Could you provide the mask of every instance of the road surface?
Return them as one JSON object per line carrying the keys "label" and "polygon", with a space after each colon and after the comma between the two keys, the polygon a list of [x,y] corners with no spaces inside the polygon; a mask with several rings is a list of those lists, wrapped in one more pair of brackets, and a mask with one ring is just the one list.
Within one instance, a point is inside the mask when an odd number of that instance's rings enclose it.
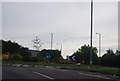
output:
{"label": "road surface", "polygon": [[2,77],[3,81],[5,79],[47,79],[51,80],[60,79],[73,79],[71,80],[76,79],[87,79],[91,80],[89,79],[94,79],[94,81],[102,79],[107,80],[112,80],[113,78],[111,76],[105,75],[98,73],[87,72],[81,71],[71,70],[63,69],[59,69],[52,67],[48,66],[44,67],[45,66],[34,67],[26,66],[22,67],[8,66],[3,66],[2,71]]}

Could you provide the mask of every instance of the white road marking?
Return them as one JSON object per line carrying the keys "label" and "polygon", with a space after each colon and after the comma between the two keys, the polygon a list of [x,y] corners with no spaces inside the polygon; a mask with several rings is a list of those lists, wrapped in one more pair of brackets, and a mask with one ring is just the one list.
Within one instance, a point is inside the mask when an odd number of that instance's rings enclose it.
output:
{"label": "white road marking", "polygon": [[68,72],[70,70],[66,70],[58,69],[53,69],[55,70],[64,72]]}
{"label": "white road marking", "polygon": [[95,75],[87,74],[79,72],[79,74],[90,76],[103,78],[106,79],[111,79],[113,78],[102,77],[104,76]]}
{"label": "white road marking", "polygon": [[54,80],[54,78],[48,76],[40,73],[38,72],[32,72],[39,75],[40,75],[49,79],[50,79]]}

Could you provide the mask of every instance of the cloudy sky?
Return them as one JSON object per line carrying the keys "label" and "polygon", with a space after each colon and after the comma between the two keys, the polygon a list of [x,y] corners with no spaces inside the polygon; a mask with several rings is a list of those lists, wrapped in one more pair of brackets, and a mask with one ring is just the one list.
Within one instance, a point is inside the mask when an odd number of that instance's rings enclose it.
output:
{"label": "cloudy sky", "polygon": [[[10,40],[15,41],[21,45],[27,47],[31,49],[33,49],[33,45],[32,40],[37,36],[38,36],[43,44],[41,48],[42,49],[50,49],[50,37],[52,32],[53,34],[53,48],[56,49],[60,49],[61,43],[63,47],[62,54],[64,58],[66,55],[70,55],[83,45],[86,44],[90,44],[90,2],[2,2],[2,4],[0,4],[2,8],[2,38],[5,40]],[[93,37],[93,46],[97,47],[98,49],[98,35],[94,34],[97,32],[101,33],[102,37],[102,56],[106,51],[106,49],[111,49],[115,50],[118,49],[118,2],[94,2],[94,18]]]}

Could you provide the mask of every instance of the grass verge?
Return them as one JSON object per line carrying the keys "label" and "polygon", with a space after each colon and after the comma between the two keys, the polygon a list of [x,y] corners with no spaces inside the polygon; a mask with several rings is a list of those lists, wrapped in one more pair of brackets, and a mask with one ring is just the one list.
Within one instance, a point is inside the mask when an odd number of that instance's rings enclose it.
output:
{"label": "grass verge", "polygon": [[69,64],[61,64],[53,63],[49,63],[41,62],[43,63],[39,62],[18,62],[14,61],[10,62],[12,61],[6,61],[8,62],[4,61],[3,64],[18,64],[31,65],[44,66],[48,66],[59,67],[61,69],[67,69],[80,70],[85,71],[96,72],[105,73],[109,74],[116,75],[120,76],[120,68],[114,68],[106,67],[95,65],[83,65]]}

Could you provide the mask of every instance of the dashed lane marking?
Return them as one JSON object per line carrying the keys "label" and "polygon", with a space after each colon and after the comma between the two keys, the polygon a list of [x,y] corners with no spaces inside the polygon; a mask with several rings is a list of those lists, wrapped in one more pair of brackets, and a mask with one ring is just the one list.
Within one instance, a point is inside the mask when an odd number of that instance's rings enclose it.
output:
{"label": "dashed lane marking", "polygon": [[84,73],[79,72],[79,74],[90,76],[102,78],[107,79],[113,79],[111,78],[105,77],[97,75],[86,74]]}
{"label": "dashed lane marking", "polygon": [[48,76],[40,73],[38,72],[33,72],[33,73],[40,75],[49,79],[54,80],[54,78]]}

